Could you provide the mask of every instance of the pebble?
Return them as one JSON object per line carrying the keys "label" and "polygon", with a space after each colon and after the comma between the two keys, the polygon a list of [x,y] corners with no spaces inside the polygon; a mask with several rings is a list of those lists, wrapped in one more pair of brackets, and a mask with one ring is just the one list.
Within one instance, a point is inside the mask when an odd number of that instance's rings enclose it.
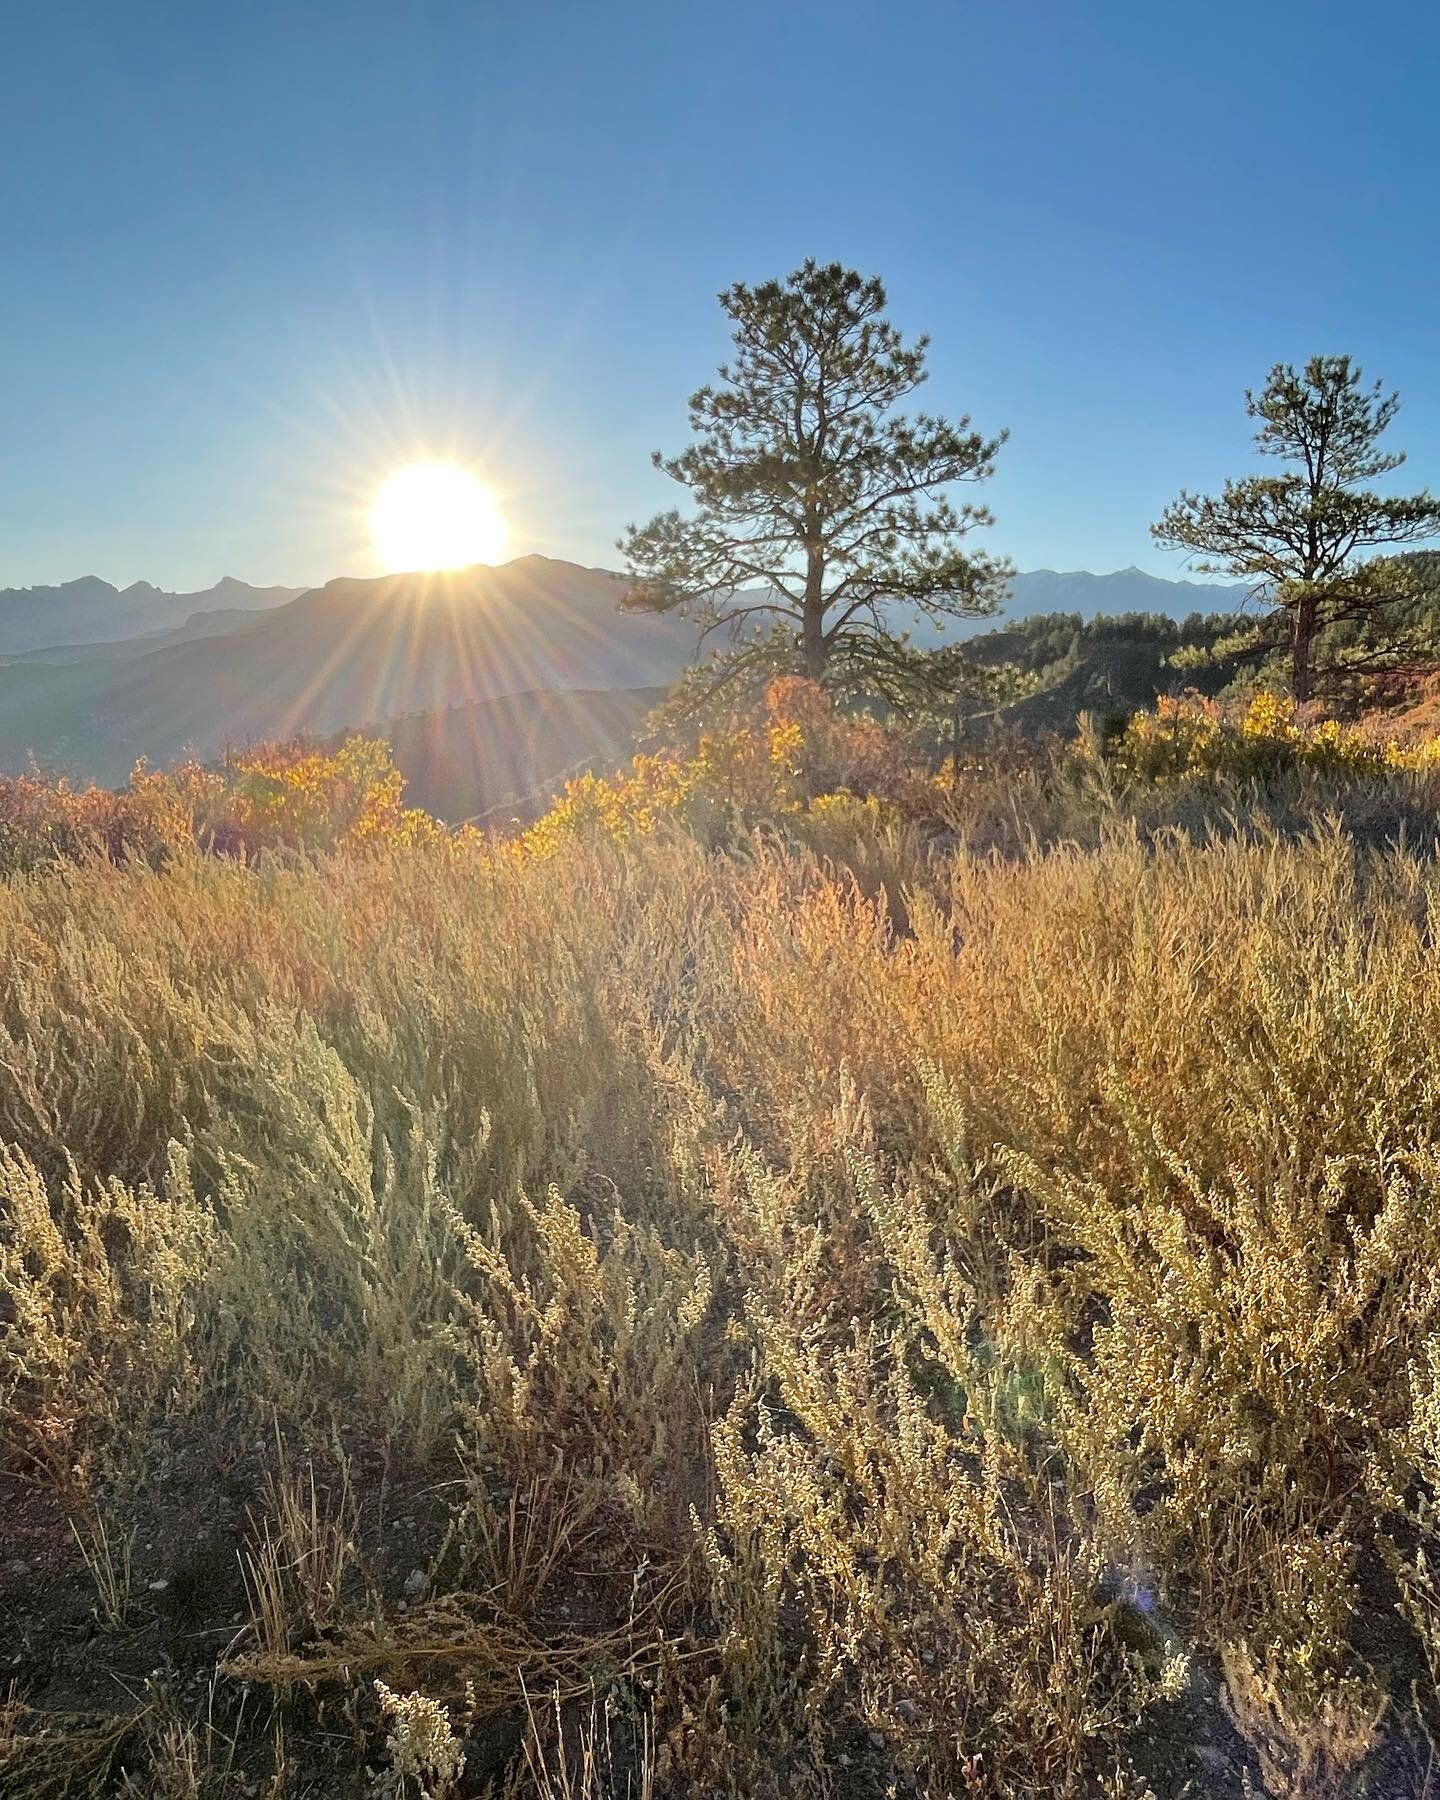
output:
{"label": "pebble", "polygon": [[170,1584],[168,1580],[163,1578],[158,1578],[148,1582],[148,1591],[155,1593],[162,1593],[168,1590]]}
{"label": "pebble", "polygon": [[921,1716],[919,1707],[914,1701],[907,1698],[899,1701],[896,1705],[895,1710],[897,1717],[907,1724],[914,1724],[918,1722]]}
{"label": "pebble", "polygon": [[423,1595],[429,1584],[427,1575],[422,1569],[416,1568],[411,1571],[404,1582],[403,1591],[407,1598],[414,1599]]}
{"label": "pebble", "polygon": [[871,1729],[868,1733],[869,1742],[874,1749],[883,1751],[886,1746],[886,1741],[883,1733],[876,1729]]}

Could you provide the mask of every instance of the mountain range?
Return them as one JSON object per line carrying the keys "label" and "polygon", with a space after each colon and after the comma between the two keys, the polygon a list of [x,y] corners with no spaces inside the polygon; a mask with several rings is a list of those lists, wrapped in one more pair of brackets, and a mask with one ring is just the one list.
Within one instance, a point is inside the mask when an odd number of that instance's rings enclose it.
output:
{"label": "mountain range", "polygon": [[[625,577],[537,555],[443,574],[338,579],[316,589],[258,588],[228,579],[201,593],[171,594],[143,583],[121,590],[91,577],[56,588],[0,591],[0,770],[17,771],[33,759],[81,778],[120,783],[138,757],[160,765],[187,753],[206,758],[254,739],[378,726],[407,749],[400,765],[427,796],[445,791],[449,816],[525,791],[534,770],[555,774],[583,760],[588,746],[621,743],[647,701],[673,681],[696,653],[696,629],[676,618],[619,613]],[[1232,611],[1243,590],[1161,579],[1131,568],[1108,575],[1035,571],[1017,575],[1005,621],[1056,611],[1084,613]],[[477,773],[457,783],[441,764],[457,743]],[[998,622],[981,620],[954,630],[965,636]]]}
{"label": "mountain range", "polygon": [[964,630],[987,629],[994,623],[1053,613],[1077,613],[1086,618],[1150,612],[1181,620],[1193,613],[1234,612],[1251,593],[1250,584],[1221,584],[1159,577],[1132,566],[1106,574],[1042,569],[1018,573],[1012,580],[1010,601],[1003,608],[1000,620],[981,622]]}
{"label": "mountain range", "polygon": [[667,687],[695,654],[696,631],[677,619],[618,613],[623,577],[531,555],[497,568],[482,566],[447,574],[336,580],[267,608],[219,618],[201,612],[165,634],[31,652],[0,663],[0,768],[14,770],[32,758],[108,784],[123,780],[138,756],[160,764],[190,752],[205,758],[253,739],[339,731],[514,693]]}
{"label": "mountain range", "polygon": [[140,580],[122,590],[96,576],[85,576],[58,586],[0,590],[0,655],[19,655],[31,650],[107,643],[173,630],[194,616],[219,611],[228,613],[253,612],[282,605],[305,592],[300,588],[278,586],[256,587],[228,576],[207,590],[189,593],[167,592]]}

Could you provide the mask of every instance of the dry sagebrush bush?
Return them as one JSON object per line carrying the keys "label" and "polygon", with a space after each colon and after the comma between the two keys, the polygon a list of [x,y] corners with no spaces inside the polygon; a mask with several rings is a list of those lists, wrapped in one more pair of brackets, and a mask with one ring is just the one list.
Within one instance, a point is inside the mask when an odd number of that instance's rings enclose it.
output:
{"label": "dry sagebrush bush", "polygon": [[432,1595],[406,1612],[328,1577],[308,1596],[277,1579],[270,1628],[232,1667],[289,1693],[370,1683],[450,1701],[470,1678],[485,1709],[608,1681],[643,1717],[655,1788],[825,1792],[843,1755],[933,1796],[1098,1792],[1186,1682],[1243,1642],[1261,1675],[1231,1696],[1287,1768],[1322,1723],[1362,1771],[1368,1696],[1357,1627],[1377,1553],[1388,1554],[1418,1644],[1435,1656],[1437,1243],[1440,876],[1428,859],[1319,826],[1304,838],[1240,827],[1202,842],[1110,824],[1080,843],[996,859],[847,816],[843,846],[738,837],[723,856],[672,830],[562,846],[543,858],[440,843],[253,866],[180,854],[162,871],[85,862],[0,885],[0,1381],[7,1452],[80,1485],[99,1445],[140,1456],[159,1421],[199,1434],[348,1425],[388,1459],[412,1458],[449,1515]]}

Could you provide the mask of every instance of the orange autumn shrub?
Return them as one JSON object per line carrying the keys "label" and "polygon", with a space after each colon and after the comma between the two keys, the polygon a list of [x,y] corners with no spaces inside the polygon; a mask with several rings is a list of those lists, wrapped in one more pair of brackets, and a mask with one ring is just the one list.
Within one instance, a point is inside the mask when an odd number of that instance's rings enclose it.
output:
{"label": "orange autumn shrub", "polygon": [[118,862],[136,856],[157,864],[185,845],[244,857],[268,850],[328,851],[336,849],[413,843],[443,833],[443,826],[422,811],[403,805],[404,782],[384,741],[354,736],[334,750],[299,741],[251,746],[210,767],[189,760],[163,772],[138,763],[127,787],[112,790],[38,772],[0,777],[0,873],[22,872],[49,862],[99,855]]}
{"label": "orange autumn shrub", "polygon": [[49,777],[35,771],[19,776],[0,776],[0,874],[20,873],[54,860],[71,860],[95,852],[117,861],[135,854],[153,859],[191,837],[193,816],[182,777],[156,774],[140,764],[126,789],[111,790],[94,785],[76,786],[64,777]]}

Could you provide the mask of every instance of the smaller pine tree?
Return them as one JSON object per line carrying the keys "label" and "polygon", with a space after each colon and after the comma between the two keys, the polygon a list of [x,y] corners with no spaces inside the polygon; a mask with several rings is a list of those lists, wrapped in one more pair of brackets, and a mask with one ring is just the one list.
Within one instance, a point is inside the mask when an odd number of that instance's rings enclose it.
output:
{"label": "smaller pine tree", "polygon": [[1399,395],[1363,386],[1361,373],[1348,356],[1311,358],[1301,373],[1288,364],[1275,364],[1261,393],[1246,392],[1247,412],[1259,423],[1254,437],[1259,451],[1293,465],[1283,473],[1231,479],[1217,497],[1182,492],[1151,529],[1159,543],[1200,554],[1199,570],[1255,580],[1258,598],[1272,606],[1287,630],[1293,696],[1298,703],[1310,700],[1316,688],[1316,637],[1327,627],[1392,605],[1406,597],[1403,560],[1367,557],[1370,550],[1427,539],[1440,531],[1440,502],[1427,491],[1403,497],[1383,494],[1367,486],[1401,466],[1404,453],[1383,451],[1378,443],[1398,412]]}

